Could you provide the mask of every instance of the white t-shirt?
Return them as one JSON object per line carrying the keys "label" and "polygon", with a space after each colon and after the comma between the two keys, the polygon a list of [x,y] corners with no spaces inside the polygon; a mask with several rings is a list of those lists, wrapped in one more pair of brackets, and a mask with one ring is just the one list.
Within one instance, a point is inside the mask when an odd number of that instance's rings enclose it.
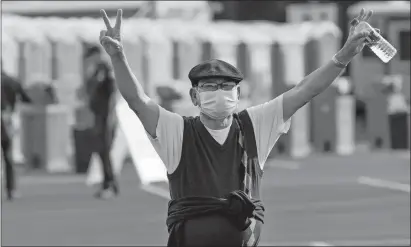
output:
{"label": "white t-shirt", "polygon": [[[255,137],[259,162],[262,170],[270,152],[279,138],[283,133],[287,133],[290,127],[291,119],[284,122],[283,117],[283,94],[266,103],[248,108],[246,109],[250,117],[254,130]],[[184,127],[183,117],[159,107],[160,111],[159,118],[156,130],[156,138],[152,138],[147,132],[149,139],[165,165],[169,174],[173,173],[178,166],[181,158]],[[206,128],[218,143],[223,144],[228,136],[229,131],[229,127],[221,130],[213,130]]]}
{"label": "white t-shirt", "polygon": [[204,126],[213,138],[221,145],[223,145],[226,140],[230,130],[231,124],[229,126],[223,129],[217,130],[215,130],[211,129],[204,125]]}

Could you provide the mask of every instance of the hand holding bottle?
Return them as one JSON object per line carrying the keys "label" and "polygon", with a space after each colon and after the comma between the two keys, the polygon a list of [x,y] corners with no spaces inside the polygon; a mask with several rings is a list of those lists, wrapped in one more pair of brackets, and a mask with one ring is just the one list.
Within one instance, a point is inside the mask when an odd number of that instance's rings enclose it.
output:
{"label": "hand holding bottle", "polygon": [[[356,31],[356,25],[352,25],[350,29],[348,38],[342,49],[336,54],[336,58],[343,64],[348,64],[354,56],[361,52],[364,47],[367,43],[367,37],[369,37],[371,33],[369,30]],[[358,17],[351,21],[351,24],[358,22],[364,22],[368,21],[371,17],[373,13],[371,10],[366,13],[364,9],[362,9]]]}
{"label": "hand holding bottle", "polygon": [[355,28],[355,32],[368,31],[370,32],[370,34],[366,39],[366,45],[385,63],[389,62],[395,55],[397,51],[389,42],[382,37],[378,29],[373,28],[370,24],[364,21],[360,21],[356,19],[354,19],[351,25]]}

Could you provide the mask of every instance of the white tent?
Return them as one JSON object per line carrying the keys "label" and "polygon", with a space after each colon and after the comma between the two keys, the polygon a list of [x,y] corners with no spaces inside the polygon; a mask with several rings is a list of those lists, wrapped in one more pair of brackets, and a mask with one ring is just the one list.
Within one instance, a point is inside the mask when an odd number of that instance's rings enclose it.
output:
{"label": "white tent", "polygon": [[137,9],[146,4],[150,1],[6,1],[2,3],[2,13],[26,14],[43,13],[49,13],[58,12],[62,13],[66,12],[80,12],[99,11],[100,9],[111,10],[115,10],[121,8],[124,10],[127,9]]}

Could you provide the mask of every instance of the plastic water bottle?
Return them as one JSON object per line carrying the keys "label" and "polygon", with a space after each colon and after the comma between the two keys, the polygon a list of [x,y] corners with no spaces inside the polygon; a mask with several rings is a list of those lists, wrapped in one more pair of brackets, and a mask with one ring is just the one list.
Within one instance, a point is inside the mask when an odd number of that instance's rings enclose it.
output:
{"label": "plastic water bottle", "polygon": [[385,63],[387,63],[394,57],[397,52],[397,50],[385,39],[370,25],[366,22],[359,22],[358,20],[355,22],[351,24],[355,26],[356,26],[355,31],[356,33],[361,31],[366,30],[370,32],[370,36],[366,38],[369,43],[367,44],[372,51]]}

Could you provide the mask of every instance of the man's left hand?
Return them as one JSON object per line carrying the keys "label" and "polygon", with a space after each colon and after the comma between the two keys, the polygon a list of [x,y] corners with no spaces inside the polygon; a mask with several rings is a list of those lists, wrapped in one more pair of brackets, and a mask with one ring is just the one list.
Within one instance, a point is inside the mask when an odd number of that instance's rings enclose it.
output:
{"label": "man's left hand", "polygon": [[[364,47],[367,43],[366,39],[371,33],[368,31],[355,32],[356,26],[351,26],[347,40],[343,47],[336,55],[337,60],[344,64],[348,64],[351,60],[356,55],[361,52]],[[359,15],[356,19],[360,22],[367,22],[371,17],[373,13],[371,10],[366,12],[363,8]],[[376,30],[378,33],[379,31],[377,28]]]}

